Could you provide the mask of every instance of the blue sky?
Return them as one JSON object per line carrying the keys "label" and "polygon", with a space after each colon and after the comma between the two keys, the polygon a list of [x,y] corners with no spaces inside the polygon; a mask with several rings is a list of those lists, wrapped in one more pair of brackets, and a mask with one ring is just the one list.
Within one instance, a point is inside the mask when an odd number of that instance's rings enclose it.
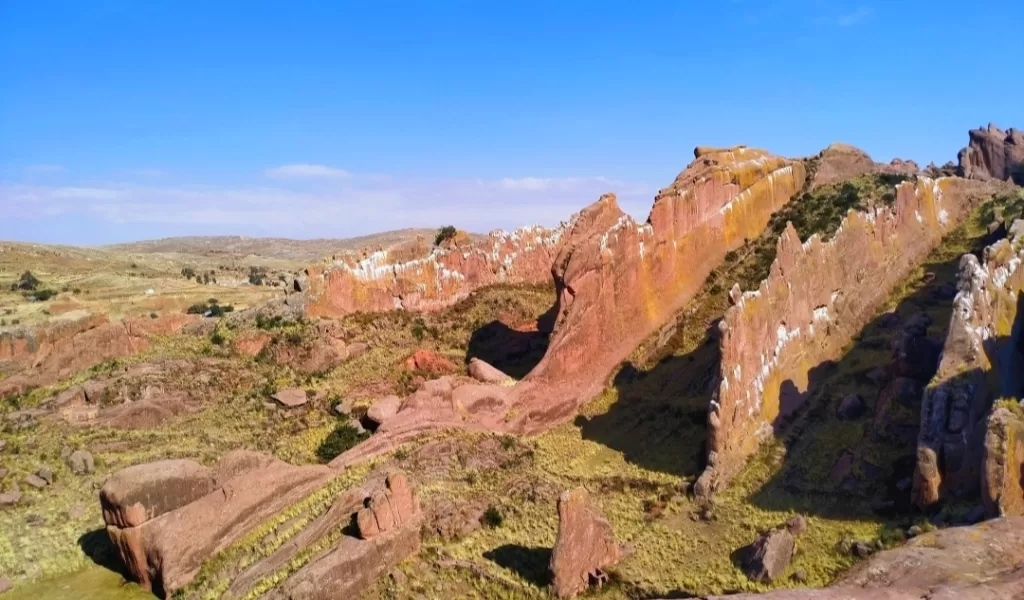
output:
{"label": "blue sky", "polygon": [[993,0],[970,4],[940,0],[738,0],[714,2],[455,2],[443,0],[406,2],[173,2],[24,0],[0,4],[0,239],[92,244],[177,235],[236,234],[298,237],[341,237],[403,227],[452,223],[475,231],[533,223],[554,224],[607,191],[617,191],[624,208],[644,219],[654,194],[691,161],[693,146],[745,143],[790,156],[808,155],[839,139],[863,148],[879,161],[897,156],[921,162],[954,160],[968,129],[993,121],[1004,127],[1024,126],[1023,1]]}

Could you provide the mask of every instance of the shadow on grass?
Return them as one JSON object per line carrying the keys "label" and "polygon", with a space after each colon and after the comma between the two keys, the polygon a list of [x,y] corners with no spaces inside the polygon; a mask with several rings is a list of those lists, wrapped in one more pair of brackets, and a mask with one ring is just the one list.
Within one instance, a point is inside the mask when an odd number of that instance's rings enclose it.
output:
{"label": "shadow on grass", "polygon": [[[78,544],[84,554],[97,565],[118,574],[126,581],[135,581],[134,577],[122,561],[116,548],[111,541],[105,529],[100,528],[84,534],[78,539]],[[160,598],[167,597],[158,580],[153,582],[153,594]]]}
{"label": "shadow on grass", "polygon": [[467,364],[471,358],[477,358],[486,362],[508,375],[517,379],[525,377],[542,359],[547,349],[557,310],[557,303],[536,320],[535,326],[515,329],[499,320],[495,320],[477,329],[471,334],[466,357]]}
{"label": "shadow on grass", "polygon": [[540,588],[547,586],[551,581],[549,566],[552,552],[552,548],[538,547],[529,547],[513,544],[506,544],[484,553],[482,557],[514,573],[526,581]]}

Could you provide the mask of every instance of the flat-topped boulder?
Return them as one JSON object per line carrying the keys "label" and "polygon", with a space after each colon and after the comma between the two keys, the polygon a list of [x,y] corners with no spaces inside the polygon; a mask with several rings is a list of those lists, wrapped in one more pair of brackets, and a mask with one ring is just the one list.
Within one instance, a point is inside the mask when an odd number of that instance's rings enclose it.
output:
{"label": "flat-topped boulder", "polygon": [[120,470],[109,477],[100,492],[100,500],[104,518],[108,525],[120,527],[136,527],[151,519],[186,505],[213,491],[215,484],[215,472],[191,460],[183,459],[171,459],[136,465]]}

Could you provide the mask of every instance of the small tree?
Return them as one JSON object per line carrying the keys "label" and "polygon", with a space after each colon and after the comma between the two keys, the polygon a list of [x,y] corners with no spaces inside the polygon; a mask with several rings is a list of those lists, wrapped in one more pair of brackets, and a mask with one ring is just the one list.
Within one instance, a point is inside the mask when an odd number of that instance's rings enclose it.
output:
{"label": "small tree", "polygon": [[451,225],[447,225],[438,229],[435,236],[434,245],[439,246],[446,241],[455,237],[457,232],[456,228]]}
{"label": "small tree", "polygon": [[18,280],[12,287],[13,290],[33,291],[37,289],[40,283],[40,281],[29,271],[25,271]]}

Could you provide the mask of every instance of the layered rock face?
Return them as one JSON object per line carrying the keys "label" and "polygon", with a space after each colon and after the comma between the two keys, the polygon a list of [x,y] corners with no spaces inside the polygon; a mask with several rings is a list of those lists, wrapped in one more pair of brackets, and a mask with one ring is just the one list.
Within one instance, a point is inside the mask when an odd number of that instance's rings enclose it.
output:
{"label": "layered rock face", "polygon": [[502,231],[492,232],[484,242],[459,246],[453,245],[437,248],[427,257],[405,261],[395,261],[387,250],[378,251],[360,260],[348,257],[329,266],[315,265],[307,268],[304,287],[306,294],[305,312],[309,316],[339,317],[356,311],[383,311],[397,309],[420,311],[436,310],[455,303],[477,288],[498,283],[542,283],[551,281],[551,265],[561,246],[565,230],[572,224],[552,229],[540,227],[524,227],[510,233]]}
{"label": "layered rock face", "polygon": [[723,260],[725,254],[760,234],[772,214],[802,187],[805,177],[804,164],[785,160],[756,149],[738,147],[726,150],[697,148],[696,159],[670,185],[658,194],[647,223],[639,224],[620,210],[613,195],[607,195],[580,213],[565,234],[566,240],[553,266],[558,295],[558,317],[547,353],[516,391],[523,417],[512,421],[520,431],[531,431],[545,423],[572,415],[580,404],[600,391],[608,374],[646,338],[692,298],[712,270]]}
{"label": "layered rock face", "polygon": [[1024,585],[1024,518],[1015,517],[987,521],[974,526],[945,529],[924,534],[911,540],[904,546],[879,553],[854,567],[830,587],[821,589],[781,590],[760,594],[743,594],[706,598],[710,600],[953,600],[968,598],[975,600],[1008,600],[1021,598]]}
{"label": "layered rock face", "polygon": [[0,397],[19,393],[27,388],[52,384],[61,379],[110,359],[134,354],[147,348],[152,336],[176,334],[187,324],[200,319],[193,315],[169,314],[156,319],[136,318],[111,323],[106,316],[87,315],[75,320],[60,321],[33,329],[26,329],[0,335],[0,370],[16,373],[0,382]]}
{"label": "layered rock face", "polygon": [[236,451],[226,455],[214,471],[189,461],[163,461],[130,467],[115,474],[105,483],[100,496],[108,534],[127,568],[144,589],[159,588],[170,594],[186,585],[194,576],[205,559],[228,546],[266,519],[301,499],[323,484],[335,474],[330,468],[317,466],[296,467],[266,456],[244,451]]}
{"label": "layered rock face", "polygon": [[1024,349],[1021,330],[1024,326],[1024,268],[1024,221],[1018,221],[1011,228],[1011,237],[986,248],[982,262],[969,253],[960,262],[959,283],[948,335],[937,374],[924,394],[913,495],[914,503],[923,508],[943,498],[971,495],[981,489],[990,517],[1007,513],[1024,514],[1024,490],[1020,486],[1022,460],[1019,412],[1005,410],[998,415],[990,415],[993,403],[1001,397],[1017,403],[1024,392]]}
{"label": "layered rock face", "polygon": [[[338,474],[325,466],[292,466],[268,456],[248,451],[235,451],[227,454],[215,468],[207,468],[189,460],[166,460],[129,467],[114,474],[106,482],[99,496],[109,536],[129,571],[145,589],[156,589],[170,595],[188,585],[205,561],[319,489]],[[334,547],[316,555],[277,586],[267,597],[310,600],[357,596],[381,574],[419,549],[419,529],[423,518],[413,486],[405,474],[397,470],[386,475],[372,474],[364,483],[339,493],[329,508],[268,555],[248,564],[230,578],[224,597],[245,598],[262,581],[274,576],[332,531],[356,522],[361,539],[344,534]]]}
{"label": "layered rock face", "polygon": [[972,179],[984,179],[1013,180],[1019,185],[1024,185],[1024,132],[1012,128],[1006,133],[993,124],[989,124],[987,128],[980,128],[969,131],[970,143],[958,153],[959,171],[961,176]]}
{"label": "layered rock face", "polygon": [[965,180],[920,178],[916,185],[907,181],[898,186],[895,205],[866,212],[850,212],[830,242],[814,235],[804,244],[791,224],[779,239],[777,257],[767,278],[757,290],[741,294],[737,286],[731,295],[735,303],[720,323],[721,370],[719,387],[709,408],[708,467],[698,483],[698,490],[707,494],[733,477],[762,441],[776,433],[784,419],[798,409],[805,400],[811,369],[839,357],[844,346],[858,333],[893,290],[968,211],[976,199],[975,186]]}

